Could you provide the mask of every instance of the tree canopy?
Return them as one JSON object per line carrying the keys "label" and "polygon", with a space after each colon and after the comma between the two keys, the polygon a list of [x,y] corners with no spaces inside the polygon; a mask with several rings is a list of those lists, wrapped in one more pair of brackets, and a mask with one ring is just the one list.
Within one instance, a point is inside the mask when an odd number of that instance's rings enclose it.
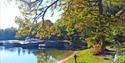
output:
{"label": "tree canopy", "polygon": [[[111,43],[124,42],[121,38],[121,37],[123,38],[125,33],[124,32],[124,15],[123,15],[125,11],[124,9],[124,5],[125,1],[123,0],[85,0],[53,0],[47,1],[49,0],[44,1],[42,0],[28,1],[22,0],[20,1],[27,6],[25,6],[27,11],[24,10],[27,13],[24,13],[24,16],[28,17],[28,19],[30,23],[27,23],[26,26],[23,27],[19,29],[20,31],[24,29],[25,31],[29,33],[33,33],[36,32],[35,35],[37,37],[41,39],[56,37],[58,39],[64,39],[72,41],[72,42],[79,41],[88,43],[89,46],[94,46],[92,45],[98,44],[103,45],[107,43]],[[52,22],[48,20],[44,20],[44,17],[46,13],[49,8],[51,8],[51,11],[59,9],[64,11],[62,14],[60,19],[55,23],[50,23]],[[40,18],[42,18],[42,22],[38,22],[39,17]],[[29,26],[27,30],[27,25],[29,25],[30,24],[34,24],[30,26]],[[31,18],[30,20],[28,14]],[[23,7],[19,7],[21,8],[23,9]],[[36,23],[35,25],[34,23],[35,21]],[[25,21],[26,19],[22,20]],[[36,27],[33,26],[36,25]],[[35,31],[32,30],[36,29],[35,30]],[[25,34],[22,32],[21,32],[21,33]],[[32,20],[33,18],[33,23]],[[43,3],[44,2],[46,3]]]}
{"label": "tree canopy", "polygon": [[11,28],[1,29],[0,30],[0,40],[15,40],[16,39],[15,35],[16,36],[17,29],[12,27]]}

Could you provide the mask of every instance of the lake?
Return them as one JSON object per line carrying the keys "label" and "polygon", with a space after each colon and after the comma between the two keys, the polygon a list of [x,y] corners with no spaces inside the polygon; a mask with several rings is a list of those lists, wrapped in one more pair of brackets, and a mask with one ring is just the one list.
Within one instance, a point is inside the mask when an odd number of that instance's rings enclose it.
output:
{"label": "lake", "polygon": [[27,49],[25,47],[25,49],[21,47],[10,47],[0,46],[0,63],[56,63],[57,62],[61,59],[65,58],[66,55],[67,57],[67,55],[72,53],[72,51],[65,50],[61,50],[46,48],[40,48],[34,49],[36,48],[32,49],[34,48],[29,49],[31,48]]}

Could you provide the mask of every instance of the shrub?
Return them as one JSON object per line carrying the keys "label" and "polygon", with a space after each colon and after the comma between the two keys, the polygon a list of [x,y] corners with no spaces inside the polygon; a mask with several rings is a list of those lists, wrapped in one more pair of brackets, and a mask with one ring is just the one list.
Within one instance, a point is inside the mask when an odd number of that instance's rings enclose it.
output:
{"label": "shrub", "polygon": [[102,51],[102,46],[98,44],[94,45],[93,46],[91,49],[91,53],[94,55],[99,55]]}

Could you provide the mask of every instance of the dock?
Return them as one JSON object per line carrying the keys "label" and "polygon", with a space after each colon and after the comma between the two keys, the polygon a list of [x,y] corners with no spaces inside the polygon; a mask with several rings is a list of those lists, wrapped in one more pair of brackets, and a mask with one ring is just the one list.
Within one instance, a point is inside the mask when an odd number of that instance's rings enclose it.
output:
{"label": "dock", "polygon": [[11,47],[16,47],[29,48],[45,48],[43,47],[48,48],[64,48],[65,46],[67,49],[70,44],[70,42],[58,40],[59,41],[45,40],[36,40],[26,41],[22,40],[24,41],[18,40],[8,40],[6,41],[0,41],[0,46]]}

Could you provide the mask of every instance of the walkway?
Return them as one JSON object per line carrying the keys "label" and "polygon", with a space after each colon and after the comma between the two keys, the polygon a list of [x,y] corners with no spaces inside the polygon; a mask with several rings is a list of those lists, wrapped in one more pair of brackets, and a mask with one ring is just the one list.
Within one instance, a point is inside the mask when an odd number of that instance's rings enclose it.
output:
{"label": "walkway", "polygon": [[69,59],[74,57],[74,55],[78,52],[76,51],[74,52],[69,56],[55,63],[63,63]]}

